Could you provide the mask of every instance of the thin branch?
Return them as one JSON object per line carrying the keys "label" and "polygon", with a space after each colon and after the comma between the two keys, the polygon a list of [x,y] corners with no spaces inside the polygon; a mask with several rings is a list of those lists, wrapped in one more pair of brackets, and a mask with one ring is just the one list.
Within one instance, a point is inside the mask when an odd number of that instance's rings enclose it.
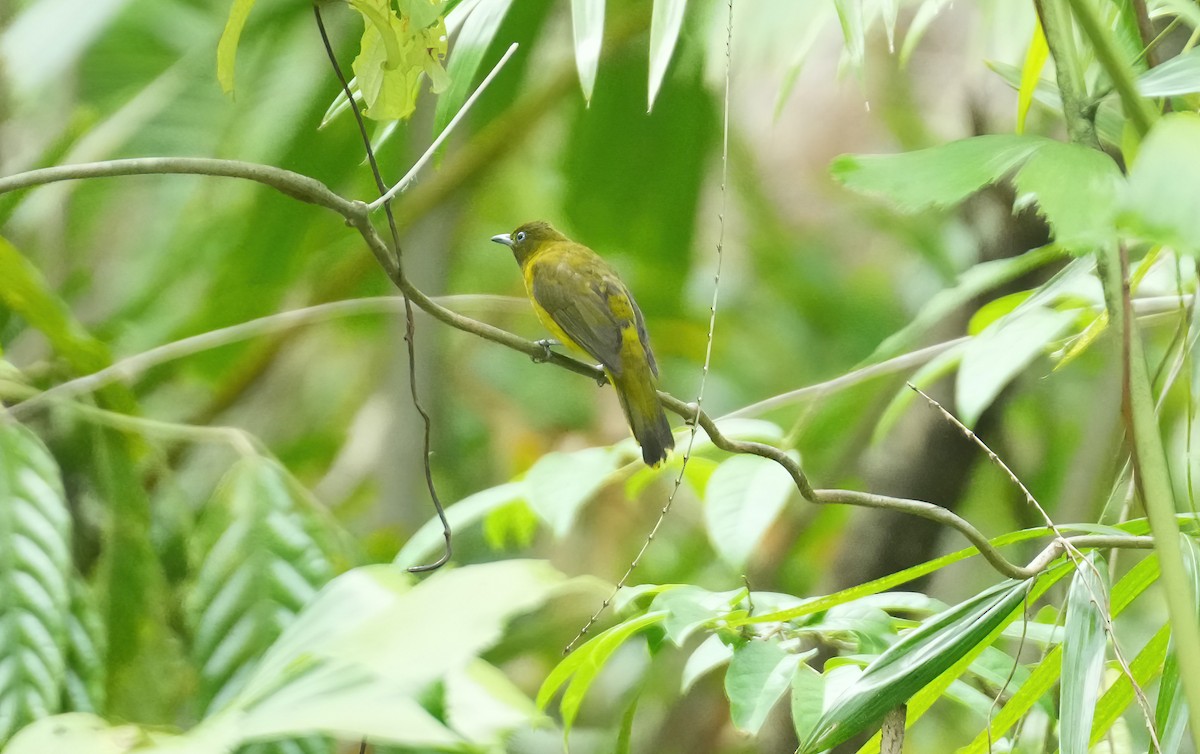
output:
{"label": "thin branch", "polygon": [[493,68],[442,131],[410,169],[392,188],[367,206],[370,212],[375,212],[409,187],[418,173],[432,157],[456,127],[465,117],[467,113],[520,46],[513,42]]}
{"label": "thin branch", "polygon": [[270,187],[292,198],[329,209],[347,218],[366,211],[366,204],[343,198],[316,179],[277,167],[239,161],[189,157],[147,157],[58,166],[27,171],[0,179],[0,194],[61,181],[120,176],[186,174],[247,179]]}

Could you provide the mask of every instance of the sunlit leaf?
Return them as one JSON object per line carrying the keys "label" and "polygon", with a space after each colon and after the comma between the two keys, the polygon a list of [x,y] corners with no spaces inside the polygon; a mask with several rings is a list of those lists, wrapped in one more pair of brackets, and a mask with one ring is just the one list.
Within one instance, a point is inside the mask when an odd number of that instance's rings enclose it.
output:
{"label": "sunlit leaf", "polygon": [[[453,530],[461,530],[479,521],[498,509],[520,499],[526,493],[523,483],[513,482],[482,490],[446,507],[445,511],[448,522]],[[396,565],[406,568],[426,563],[440,553],[444,543],[442,521],[434,515],[403,545],[393,561]]]}
{"label": "sunlit leaf", "polygon": [[1078,567],[1069,591],[1064,638],[1063,671],[1064,681],[1061,687],[1061,710],[1060,743],[1063,754],[1087,754],[1089,740],[1103,673],[1106,649],[1104,625],[1109,609],[1107,566],[1102,558],[1093,552]]}
{"label": "sunlit leaf", "polygon": [[649,56],[650,61],[647,111],[652,109],[676,46],[688,0],[654,0],[651,22]]}
{"label": "sunlit leaf", "polygon": [[823,713],[827,695],[825,677],[804,663],[799,663],[792,678],[791,701],[792,722],[799,741],[807,740],[815,728]]}
{"label": "sunlit leaf", "polygon": [[594,87],[602,44],[605,13],[605,0],[572,0],[572,22],[576,65],[585,101],[590,102]]}
{"label": "sunlit leaf", "polygon": [[[74,754],[124,754],[137,747],[141,748],[149,743],[147,735],[134,726],[110,727],[108,723],[94,714],[81,712],[72,712],[42,718],[21,730],[3,750],[7,754],[46,754],[50,752],[70,752]],[[178,754],[190,754],[186,749],[180,749]]]}
{"label": "sunlit leaf", "polygon": [[[723,462],[712,475],[705,491],[705,521],[710,540],[720,556],[735,570],[743,569],[755,547],[776,519],[795,489],[795,484],[787,471],[774,461],[756,456],[736,455]],[[793,452],[793,460],[799,460]]]}
{"label": "sunlit leaf", "polygon": [[234,91],[234,78],[236,54],[241,34],[249,14],[257,0],[233,0],[227,21],[219,41],[217,51],[217,77],[223,91],[228,94]]}
{"label": "sunlit leaf", "polygon": [[799,658],[796,654],[785,651],[776,641],[764,640],[753,640],[735,648],[725,678],[725,689],[730,702],[730,712],[733,724],[740,730],[751,735],[757,734],[772,709],[782,696],[792,685],[792,677],[799,663]]}
{"label": "sunlit leaf", "polygon": [[484,745],[501,743],[501,737],[518,727],[530,725],[544,717],[533,702],[497,667],[480,659],[473,659],[464,668],[449,672],[445,685],[445,703],[448,721],[451,727],[470,741]]}
{"label": "sunlit leaf", "polygon": [[352,66],[366,105],[364,115],[377,120],[392,120],[406,118],[413,112],[422,81],[428,75],[432,91],[442,92],[450,85],[450,79],[441,62],[446,53],[447,45],[445,24],[440,15],[441,4],[440,0],[402,0],[399,15],[394,9],[391,0],[350,0],[350,5],[364,17],[364,31],[360,44],[360,51]]}

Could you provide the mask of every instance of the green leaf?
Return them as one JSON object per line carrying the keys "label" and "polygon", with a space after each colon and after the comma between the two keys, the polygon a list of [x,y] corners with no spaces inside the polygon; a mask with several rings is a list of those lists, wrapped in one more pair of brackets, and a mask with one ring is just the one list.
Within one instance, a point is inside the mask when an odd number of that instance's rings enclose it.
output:
{"label": "green leaf", "polygon": [[956,399],[958,407],[958,419],[970,428],[1010,381],[1030,365],[1045,349],[1047,345],[1066,331],[1076,320],[1076,312],[1064,312],[1038,307],[1027,307],[995,323],[970,341],[964,349],[956,381]]}
{"label": "green leaf", "polygon": [[732,722],[741,731],[754,736],[758,733],[772,709],[782,696],[792,685],[792,680],[800,657],[781,648],[777,641],[763,640],[752,640],[735,648],[725,679],[725,687],[730,706]]}
{"label": "green leaf", "polygon": [[1048,222],[1057,245],[1077,253],[1090,252],[1102,244],[1111,242],[1115,233],[1114,222],[1118,192],[1123,178],[1113,160],[1103,152],[1078,145],[1052,142],[1039,149],[1019,171],[1015,178],[1018,205],[1035,201],[1039,212]]}
{"label": "green leaf", "polygon": [[[1171,635],[1170,624],[1161,627],[1129,664],[1130,675],[1123,673],[1106,689],[1096,705],[1089,746],[1093,747],[1108,736],[1121,719],[1124,712],[1135,704],[1135,692],[1129,676],[1143,689],[1162,673]],[[1164,746],[1161,751],[1169,751]]]}
{"label": "green leaf", "polygon": [[865,669],[861,677],[841,694],[823,715],[799,751],[813,754],[833,747],[882,720],[888,711],[908,701],[916,692],[939,676],[998,629],[1024,601],[1028,586],[1025,582],[1006,581],[930,619],[889,648]]}
{"label": "green leaf", "polygon": [[[1013,726],[1026,717],[1060,679],[1063,647],[1059,644],[1052,648],[1030,673],[1029,677],[992,718],[989,728],[981,731],[969,745],[960,750],[960,754],[984,754],[990,751],[994,739],[1007,733]],[[1111,599],[1113,618],[1117,616],[1150,586],[1156,582],[1159,575],[1157,557],[1151,556],[1141,560],[1119,581],[1112,591]]]}
{"label": "green leaf", "polygon": [[77,577],[71,580],[71,610],[67,617],[66,636],[67,664],[64,686],[63,708],[84,712],[95,712],[104,708],[107,669],[104,662],[106,651],[102,617],[87,583]]}
{"label": "green leaf", "polygon": [[605,13],[605,0],[572,0],[572,24],[576,65],[585,101],[590,102],[592,97],[602,44]]}
{"label": "green leaf", "polygon": [[649,78],[647,111],[652,110],[678,40],[688,0],[654,0],[651,22],[649,53]]}
{"label": "green leaf", "polygon": [[823,713],[826,699],[826,678],[805,663],[800,663],[792,677],[791,706],[793,725],[799,741],[806,741],[814,730]]}
{"label": "green leaf", "polygon": [[481,659],[473,659],[463,668],[450,671],[445,683],[445,704],[447,719],[451,727],[469,741],[484,745],[503,744],[503,737],[518,727],[528,726],[544,718],[534,703],[495,666]]}
{"label": "green leaf", "polygon": [[555,668],[546,679],[539,690],[536,701],[539,708],[545,709],[551,699],[563,684],[569,682],[560,702],[560,710],[563,718],[564,736],[568,736],[576,718],[583,699],[592,684],[614,652],[629,638],[664,619],[668,614],[665,610],[647,613],[612,627],[578,648]]}
{"label": "green leaf", "polygon": [[560,538],[569,531],[582,505],[591,499],[608,481],[610,476],[618,468],[619,458],[609,448],[590,448],[568,453],[556,452],[545,455],[530,468],[524,479],[527,499],[531,508]]}
{"label": "green leaf", "polygon": [[480,0],[466,18],[450,52],[447,70],[450,84],[439,96],[435,112],[435,131],[442,131],[459,110],[469,95],[485,53],[493,41],[513,0]]}
{"label": "green leaf", "polygon": [[683,646],[694,631],[728,615],[733,605],[745,597],[746,591],[742,589],[716,593],[693,585],[682,585],[664,591],[653,599],[648,610],[652,613],[663,609],[668,613],[663,626],[668,637],[678,646]]}
{"label": "green leaf", "polygon": [[63,699],[65,674],[68,666],[68,616],[71,606],[71,519],[57,466],[46,448],[28,429],[11,422],[0,422],[0,745],[25,724],[59,711]]}
{"label": "green leaf", "polygon": [[1038,137],[1011,135],[984,135],[927,149],[892,155],[843,155],[832,161],[831,172],[834,178],[853,191],[881,197],[902,213],[912,213],[956,205],[977,191],[1009,174],[1050,140]]}
{"label": "green leaf", "polygon": [[276,462],[258,456],[242,459],[225,476],[194,537],[195,582],[187,597],[187,616],[193,636],[192,646],[200,672],[199,704],[216,709],[237,692],[262,655],[333,574],[331,554],[323,545],[324,534],[300,498],[292,480]]}
{"label": "green leaf", "polygon": [[[462,530],[500,508],[521,499],[525,491],[524,483],[515,483],[504,484],[478,492],[446,507],[445,511],[448,522],[453,530]],[[435,516],[429,520],[403,545],[393,561],[396,565],[407,568],[428,562],[436,553],[440,553],[444,542],[443,526],[439,517]]]}
{"label": "green leaf", "polygon": [[236,54],[241,34],[249,14],[257,0],[233,0],[228,17],[217,47],[217,78],[224,93],[229,94],[234,91],[234,77]]}
{"label": "green leaf", "polygon": [[1181,252],[1200,253],[1200,212],[1196,211],[1195,198],[1200,195],[1200,117],[1190,113],[1178,113],[1162,117],[1143,142],[1129,176],[1126,211],[1121,218],[1124,225],[1147,240],[1177,247]]}
{"label": "green leaf", "polygon": [[733,649],[721,639],[720,635],[713,633],[708,636],[689,656],[684,666],[681,676],[680,695],[686,695],[698,679],[714,669],[729,662],[733,653]]}
{"label": "green leaf", "polygon": [[1109,610],[1109,588],[1106,562],[1093,552],[1078,566],[1069,591],[1066,615],[1062,672],[1064,680],[1061,687],[1060,742],[1062,754],[1087,754],[1092,723],[1101,686],[1107,644],[1104,626]]}
{"label": "green leaf", "polygon": [[1036,19],[1034,32],[1022,68],[1019,86],[1016,125],[1015,133],[1020,134],[1024,133],[1026,120],[1038,86],[1041,82],[1040,76],[1048,57],[1048,47],[1040,21]]}
{"label": "green leaf", "polygon": [[450,84],[449,77],[441,62],[447,51],[445,22],[439,15],[442,4],[439,0],[400,0],[401,13],[397,14],[390,0],[350,0],[351,6],[363,16],[365,29],[360,43],[360,52],[351,65],[367,108],[362,113],[375,120],[396,120],[406,118],[413,112],[422,81],[428,76],[434,93],[444,91]]}
{"label": "green leaf", "polygon": [[374,566],[356,569],[334,579],[308,604],[265,655],[240,692],[230,702],[226,711],[205,723],[225,721],[225,744],[310,733],[341,734],[415,747],[460,745],[462,740],[421,707],[417,698],[430,684],[467,665],[499,639],[508,620],[540,606],[563,586],[563,577],[543,561],[511,560],[439,571],[419,583],[395,566]]}
{"label": "green leaf", "polygon": [[[710,540],[720,556],[735,570],[740,571],[744,568],[754,548],[777,518],[784,505],[795,490],[795,485],[788,472],[775,462],[758,456],[736,455],[721,463],[712,476],[705,491],[705,522]],[[799,460],[795,453],[789,453],[793,460]]]}
{"label": "green leaf", "polygon": [[1151,98],[1187,95],[1200,92],[1200,49],[1193,48],[1154,67],[1141,74],[1136,81],[1139,92],[1142,96]]}

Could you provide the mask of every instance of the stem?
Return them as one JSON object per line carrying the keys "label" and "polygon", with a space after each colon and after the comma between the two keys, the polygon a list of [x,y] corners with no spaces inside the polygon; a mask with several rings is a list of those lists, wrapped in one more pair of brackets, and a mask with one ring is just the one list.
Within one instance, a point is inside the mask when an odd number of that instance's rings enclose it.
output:
{"label": "stem", "polygon": [[1035,0],[1035,5],[1048,46],[1055,63],[1056,77],[1060,93],[1067,130],[1071,141],[1098,149],[1100,145],[1090,111],[1085,84],[1077,63],[1078,59],[1070,17],[1063,0]]}
{"label": "stem", "polygon": [[1139,331],[1129,314],[1124,268],[1117,248],[1111,245],[1097,253],[1097,259],[1105,296],[1112,324],[1122,336],[1127,372],[1126,398],[1136,473],[1160,563],[1161,575],[1181,676],[1187,701],[1190,726],[1194,743],[1200,744],[1200,625],[1192,598],[1192,589],[1183,561],[1173,488],[1154,405],[1151,384]]}

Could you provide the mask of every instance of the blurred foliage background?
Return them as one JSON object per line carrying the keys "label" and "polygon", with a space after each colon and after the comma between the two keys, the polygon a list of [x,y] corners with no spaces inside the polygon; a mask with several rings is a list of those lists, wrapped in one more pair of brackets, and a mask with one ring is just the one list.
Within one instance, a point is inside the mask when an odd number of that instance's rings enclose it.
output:
{"label": "blurred foliage background", "polygon": [[[905,151],[1014,127],[1018,94],[1006,78],[1024,61],[1037,18],[1029,2],[902,2],[891,30],[888,3],[868,3],[856,36],[850,2],[767,0],[735,3],[731,59],[725,59],[726,4],[691,0],[660,91],[647,109],[651,3],[610,2],[591,101],[580,92],[568,2],[518,0],[496,17],[475,81],[516,41],[521,48],[419,178],[394,204],[407,272],[418,287],[453,309],[533,339],[545,336],[525,301],[514,260],[488,238],[532,219],[547,219],[615,264],[641,304],[668,392],[690,401],[702,379],[719,239],[723,253],[705,409],[715,417],[854,371],[966,270],[1046,245],[1049,231],[1033,210],[1014,210],[1012,189],[989,188],[958,209],[901,217],[836,184],[828,169],[837,154]],[[421,425],[409,399],[402,310],[383,300],[375,312],[321,313],[302,326],[268,328],[215,347],[196,347],[78,401],[45,404],[23,419],[57,463],[70,516],[70,560],[82,579],[78,657],[90,657],[77,700],[15,714],[0,741],[32,718],[59,709],[94,709],[110,720],[187,727],[238,690],[260,655],[320,586],[350,566],[390,562],[432,514],[423,476]],[[246,181],[177,175],[73,181],[0,196],[0,234],[12,248],[0,271],[5,403],[168,343],[304,306],[396,294],[361,242],[336,216]],[[226,97],[215,79],[216,48],[230,8],[207,0],[0,0],[0,176],[57,164],[149,156],[209,156],[275,165],[316,178],[346,197],[377,196],[358,133],[346,112],[321,123],[338,92],[307,3],[258,0],[238,47],[235,93]],[[676,464],[657,474],[640,468],[612,391],[416,314],[416,374],[421,402],[433,417],[431,466],[442,500],[454,502],[520,477],[548,454],[617,445],[597,484],[569,463],[547,495],[580,498],[558,527],[520,493],[454,532],[457,565],[542,557],[566,574],[618,579],[669,495]],[[957,511],[990,535],[1041,523],[1001,472],[920,400],[895,413],[904,371],[842,389],[810,392],[756,411],[749,432],[794,447],[817,486],[857,488],[931,501]],[[635,581],[811,595],[837,591],[963,547],[957,534],[911,517],[804,503],[793,491],[739,568],[713,548],[701,498],[721,456],[700,452]],[[1103,347],[1055,370],[1041,357],[978,418],[975,428],[1060,521],[1117,521],[1111,502],[1120,438],[1117,364]],[[674,693],[680,662],[667,658],[643,681],[645,658],[632,653],[592,690],[571,742],[582,751],[606,751],[633,689],[640,693],[633,748],[660,751],[792,751],[797,743],[782,712],[752,739],[731,728],[719,679],[704,678],[685,696]],[[603,595],[596,587],[516,624],[489,657],[531,695]],[[395,181],[428,146],[440,121],[439,98],[423,91],[411,120],[371,126],[385,180]],[[1045,281],[1051,272],[1034,270],[923,325],[890,356],[961,336],[983,302]],[[948,699],[915,731],[919,751],[947,751],[974,736],[982,721]],[[978,559],[939,570],[913,587],[950,604],[997,581]],[[363,18],[339,2],[321,8],[345,71],[356,53]],[[552,730],[527,730],[508,740],[511,751],[548,751],[559,745]],[[1035,103],[1026,129],[1062,138],[1058,112]],[[1163,609],[1150,599],[1127,629],[1140,638],[1162,622]],[[729,74],[727,183],[722,186],[724,82]],[[953,408],[952,380],[931,380],[933,394]],[[432,634],[446,627],[436,613],[410,617]],[[1146,286],[1175,292],[1167,272]],[[448,66],[464,53],[451,36]]]}

